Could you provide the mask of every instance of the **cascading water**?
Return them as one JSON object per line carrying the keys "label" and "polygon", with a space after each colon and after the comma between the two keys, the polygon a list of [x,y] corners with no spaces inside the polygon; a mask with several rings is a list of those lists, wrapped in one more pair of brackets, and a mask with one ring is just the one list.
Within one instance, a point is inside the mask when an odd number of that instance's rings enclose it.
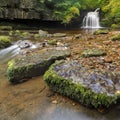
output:
{"label": "cascading water", "polygon": [[90,29],[95,28],[101,28],[99,20],[99,9],[101,8],[97,8],[94,12],[88,12],[86,16],[84,17],[83,22],[82,28],[92,28]]}
{"label": "cascading water", "polygon": [[23,50],[25,50],[23,51],[27,50],[27,47],[30,51],[30,49],[34,49],[37,48],[36,45],[32,44],[30,41],[26,40],[23,41],[21,40],[15,43],[11,46],[7,48],[0,50],[0,64],[6,63],[7,62],[18,54]]}

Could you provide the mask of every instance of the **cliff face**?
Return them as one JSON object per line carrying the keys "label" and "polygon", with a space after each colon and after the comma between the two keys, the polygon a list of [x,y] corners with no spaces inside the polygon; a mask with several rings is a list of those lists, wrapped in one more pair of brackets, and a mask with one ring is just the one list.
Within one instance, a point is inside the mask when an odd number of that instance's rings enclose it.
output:
{"label": "cliff face", "polygon": [[52,15],[52,7],[51,9],[49,3],[45,2],[46,3],[38,2],[41,0],[37,1],[39,0],[0,0],[0,18],[7,19],[33,19],[48,20],[53,20]]}

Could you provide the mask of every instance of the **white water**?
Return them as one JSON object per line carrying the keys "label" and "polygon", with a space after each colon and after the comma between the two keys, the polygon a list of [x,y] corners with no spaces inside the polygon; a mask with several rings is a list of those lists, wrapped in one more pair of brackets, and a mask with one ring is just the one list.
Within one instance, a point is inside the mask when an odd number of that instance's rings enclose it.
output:
{"label": "white water", "polygon": [[99,8],[98,8],[93,12],[88,12],[86,16],[84,17],[83,21],[82,28],[92,28],[90,29],[97,28],[101,28],[99,20]]}
{"label": "white water", "polygon": [[20,50],[21,49],[17,46],[19,45],[14,44],[16,45],[13,45],[9,47],[2,50],[0,50],[0,63],[4,63],[8,61],[18,54]]}
{"label": "white water", "polygon": [[7,48],[0,50],[0,64],[6,63],[7,62],[13,58],[18,54],[21,52],[19,51],[25,50],[23,51],[28,50],[26,48],[22,48],[19,46],[24,46],[26,42],[30,44],[31,45],[27,48],[29,49],[33,49],[37,48],[36,45],[33,44],[26,40],[27,41],[21,41],[21,40],[17,42],[11,46]]}

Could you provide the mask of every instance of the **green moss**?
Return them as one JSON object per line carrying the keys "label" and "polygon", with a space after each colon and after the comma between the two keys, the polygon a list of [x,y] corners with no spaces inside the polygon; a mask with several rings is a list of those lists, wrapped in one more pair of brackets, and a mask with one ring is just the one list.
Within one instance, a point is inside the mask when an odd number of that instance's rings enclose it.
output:
{"label": "green moss", "polygon": [[56,45],[57,43],[57,42],[54,38],[53,40],[49,40],[48,43],[48,44],[52,45]]}
{"label": "green moss", "polygon": [[9,36],[0,36],[0,49],[2,49],[8,47],[12,44]]}
{"label": "green moss", "polygon": [[107,108],[114,104],[116,104],[117,98],[116,94],[115,96],[108,96],[107,94],[103,93],[96,93],[91,90],[91,89],[84,86],[82,84],[73,82],[71,79],[66,79],[63,77],[59,76],[55,70],[54,71],[54,66],[56,66],[56,65],[61,63],[57,62],[59,63],[56,62],[56,63],[52,65],[49,69],[44,75],[44,79],[48,85],[52,90],[57,92],[74,100],[75,100],[80,103],[86,106],[90,107],[99,108],[103,107]]}
{"label": "green moss", "polygon": [[34,38],[40,38],[40,35],[38,34],[34,34]]}
{"label": "green moss", "polygon": [[96,35],[103,34],[108,34],[110,32],[107,30],[97,30],[92,34]]}
{"label": "green moss", "polygon": [[22,35],[24,37],[26,37],[30,35],[30,33],[28,32],[23,32]]}
{"label": "green moss", "polygon": [[111,38],[113,42],[114,41],[120,41],[120,34],[117,34],[115,35]]}
{"label": "green moss", "polygon": [[9,35],[12,36],[21,36],[21,34],[22,34],[20,30],[17,30],[13,31],[9,31]]}
{"label": "green moss", "polygon": [[82,57],[96,57],[106,55],[106,54],[103,50],[99,49],[95,49],[93,48],[94,49],[89,49],[85,50],[82,54]]}

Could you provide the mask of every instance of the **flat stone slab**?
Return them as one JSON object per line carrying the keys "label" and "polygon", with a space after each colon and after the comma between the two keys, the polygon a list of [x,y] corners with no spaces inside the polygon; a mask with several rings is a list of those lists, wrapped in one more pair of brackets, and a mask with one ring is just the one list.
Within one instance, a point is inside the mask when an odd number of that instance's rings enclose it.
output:
{"label": "flat stone slab", "polygon": [[66,57],[70,55],[70,51],[66,49],[62,50],[57,50],[57,48],[52,49],[48,48],[48,49],[39,50],[31,52],[25,55],[22,55],[10,61],[9,62],[8,64],[7,75],[10,82],[16,84],[14,83],[19,83],[24,81],[30,78],[41,75],[49,68],[49,66],[55,62],[55,60],[65,59]]}
{"label": "flat stone slab", "polygon": [[44,79],[47,83],[50,88],[59,93],[73,99],[82,104],[89,107],[100,108],[107,108],[117,103],[117,102],[120,97],[120,73],[115,73],[108,71],[102,71],[97,69],[93,69],[91,70],[84,66],[84,67],[77,61],[58,61],[54,64],[53,64],[45,74],[44,77]]}

